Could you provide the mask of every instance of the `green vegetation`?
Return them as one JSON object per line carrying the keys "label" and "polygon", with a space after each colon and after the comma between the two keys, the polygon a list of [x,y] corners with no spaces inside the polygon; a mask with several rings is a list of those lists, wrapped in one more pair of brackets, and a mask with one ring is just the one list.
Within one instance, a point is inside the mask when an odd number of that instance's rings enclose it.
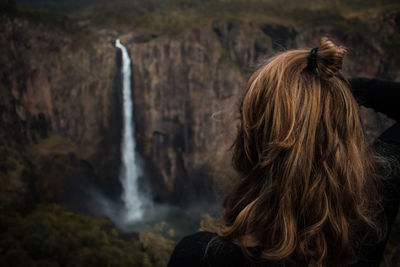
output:
{"label": "green vegetation", "polygon": [[388,58],[395,58],[400,60],[400,54],[396,52],[400,42],[400,35],[386,35],[381,15],[388,12],[400,10],[400,3],[396,0],[365,1],[359,0],[334,0],[330,1],[322,0],[287,0],[283,1],[275,0],[165,0],[161,1],[155,0],[117,0],[115,1],[100,1],[76,12],[70,16],[82,25],[93,26],[101,28],[138,29],[164,34],[173,37],[190,28],[202,27],[213,19],[260,23],[273,23],[296,27],[315,27],[321,25],[326,25],[351,34],[355,38],[369,34],[384,48]]}
{"label": "green vegetation", "polygon": [[18,214],[10,214],[6,215],[2,212],[0,216],[0,266],[165,266],[174,245],[170,239],[171,233],[164,236],[165,224],[161,224],[149,227],[145,233],[140,234],[140,240],[132,239],[126,242],[120,238],[117,231],[109,220],[100,218],[94,219],[67,211],[56,205],[40,206],[32,213],[22,217]]}
{"label": "green vegetation", "polygon": [[57,11],[57,12],[61,12],[65,13],[72,12],[88,5],[94,2],[99,1],[97,0],[81,0],[77,1],[65,0],[50,1],[46,0],[20,0],[17,2],[21,3],[33,5]]}
{"label": "green vegetation", "polygon": [[78,23],[65,14],[36,6],[28,5],[21,5],[17,4],[15,0],[0,0],[0,19],[4,24],[4,16],[8,19],[24,19],[35,25],[45,26],[48,30],[60,33],[67,36],[74,37],[74,40],[80,42],[79,44],[87,43],[87,33],[80,27],[79,27]]}
{"label": "green vegetation", "polygon": [[175,36],[187,29],[203,26],[213,19],[261,23],[275,23],[283,25],[296,27],[303,26],[307,27],[323,25],[328,25],[352,34],[363,35],[367,32],[379,41],[384,49],[389,52],[389,57],[400,58],[396,50],[400,42],[400,36],[384,36],[382,29],[376,26],[383,24],[378,15],[390,11],[400,10],[400,3],[396,0],[334,0],[330,1],[322,0],[175,0],[117,0],[113,1],[101,0],[88,0],[77,2],[64,0],[55,2],[23,0],[16,4],[14,0],[3,0],[0,4],[0,14],[7,14],[11,16],[24,17],[35,23],[47,24],[77,36],[82,40],[87,34],[83,29],[95,27],[134,30],[142,30]]}
{"label": "green vegetation", "polygon": [[29,21],[35,24],[44,24],[48,26],[56,27],[66,32],[74,32],[79,31],[78,25],[71,20],[65,15],[55,13],[45,9],[36,8],[28,6],[20,7],[12,5],[8,6],[4,6],[0,5],[0,15],[3,14],[10,16],[8,17],[24,18],[29,19]]}
{"label": "green vegetation", "polygon": [[172,239],[175,237],[173,229],[167,229],[165,221],[161,223],[146,227],[146,231],[144,233],[140,233],[140,242],[145,251],[147,252],[151,262],[153,262],[155,266],[165,266],[169,259],[175,245]]}
{"label": "green vegetation", "polygon": [[400,9],[400,4],[394,0],[368,1],[354,0],[337,1],[314,0],[287,0],[283,1],[275,0],[165,0],[161,1],[153,0],[119,0],[115,1],[101,1],[75,13],[74,17],[95,25],[108,27],[123,26],[138,28],[145,28],[165,32],[178,32],[185,28],[199,25],[213,18],[224,19],[233,19],[257,21],[267,21],[293,25],[332,22],[339,22],[345,18],[372,15],[381,12],[384,8]]}

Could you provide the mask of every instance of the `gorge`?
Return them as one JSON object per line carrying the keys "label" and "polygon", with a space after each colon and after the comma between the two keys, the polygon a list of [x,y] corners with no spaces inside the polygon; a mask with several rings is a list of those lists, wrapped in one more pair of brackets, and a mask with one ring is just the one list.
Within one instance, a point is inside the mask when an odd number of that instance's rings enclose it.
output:
{"label": "gorge", "polygon": [[[96,196],[100,196],[120,208],[126,203],[127,221],[136,221],[145,213],[146,200],[142,200],[136,182],[141,181],[151,189],[151,202],[179,209],[175,217],[195,218],[194,223],[183,227],[195,231],[201,216],[206,213],[217,214],[222,195],[237,177],[230,165],[230,147],[237,125],[238,103],[248,77],[260,62],[280,51],[297,47],[314,48],[321,36],[328,36],[349,49],[344,71],[347,77],[361,76],[400,80],[400,67],[397,49],[400,42],[400,8],[393,4],[374,10],[366,8],[330,17],[324,13],[325,21],[318,17],[318,24],[296,20],[296,12],[307,12],[295,9],[293,17],[249,14],[215,16],[213,12],[198,21],[196,16],[189,24],[183,19],[195,15],[186,10],[173,12],[147,13],[149,27],[121,23],[96,24],[96,19],[104,15],[95,7],[74,14],[75,23],[44,13],[0,13],[0,46],[3,50],[0,56],[0,207],[4,214],[19,213],[22,217],[42,210],[41,205],[55,203],[74,213],[97,217],[105,214]],[[368,137],[372,140],[392,122],[380,114],[361,108]],[[115,225],[106,221],[99,229],[113,229]],[[319,16],[318,10],[300,17]],[[137,156],[141,159],[139,165],[132,164]],[[130,97],[125,91],[128,86],[132,89]],[[116,18],[124,18],[123,9]],[[166,20],[156,25],[157,18]],[[164,30],[163,23],[173,30]]]}
{"label": "gorge", "polygon": [[[328,25],[322,25],[311,29],[268,23],[212,20],[205,27],[184,30],[178,38],[132,31],[120,31],[120,37],[130,54],[135,60],[132,64],[132,73],[135,78],[132,82],[133,116],[136,126],[137,151],[143,159],[143,175],[150,183],[155,201],[183,205],[193,201],[217,199],[235,175],[230,168],[229,147],[234,134],[237,105],[243,86],[250,72],[262,58],[270,56],[283,47],[313,47],[320,36],[328,35],[346,45],[351,50],[344,68],[348,76],[376,76],[396,80],[399,76],[399,68],[395,57],[382,53],[384,48],[355,33],[350,34]],[[83,188],[76,183],[75,177],[85,173],[83,181],[105,192],[107,196],[116,199],[122,191],[118,176],[120,161],[120,141],[123,135],[121,83],[122,79],[118,71],[119,61],[112,43],[117,37],[117,31],[103,29],[92,32],[95,41],[90,42],[83,38],[43,24],[32,25],[27,19],[3,17],[1,25],[4,34],[1,41],[6,50],[2,57],[3,126],[3,138],[8,145],[3,146],[6,155],[15,155],[6,159],[15,163],[5,164],[4,173],[14,173],[15,177],[6,174],[9,187],[4,187],[4,195],[17,192],[28,192],[27,183],[21,180],[21,173],[29,173],[38,199],[83,203],[77,199],[85,195]],[[373,113],[363,112],[367,114],[367,132],[376,136],[380,129],[369,126],[381,121],[380,125],[385,128],[383,121]],[[386,26],[388,32],[398,32],[398,13],[392,12],[376,19],[394,22],[393,26]],[[79,162],[77,169],[59,172],[57,161]],[[66,193],[65,182],[78,194]],[[48,164],[52,176],[64,177],[54,180],[50,179]],[[42,60],[40,54],[46,54],[46,60]],[[39,161],[31,165],[23,162]],[[34,166],[32,170],[26,170],[27,166]]]}

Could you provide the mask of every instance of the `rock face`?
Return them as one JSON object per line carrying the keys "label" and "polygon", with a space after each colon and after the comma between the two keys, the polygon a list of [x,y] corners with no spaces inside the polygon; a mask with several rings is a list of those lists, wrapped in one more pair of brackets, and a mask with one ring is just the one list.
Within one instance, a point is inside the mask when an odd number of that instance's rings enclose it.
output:
{"label": "rock face", "polygon": [[[208,30],[195,30],[185,33],[178,41],[162,37],[147,43],[129,43],[128,45],[133,61],[133,75],[135,110],[139,150],[145,159],[146,169],[151,171],[150,177],[154,177],[153,186],[157,198],[161,200],[167,199],[177,202],[191,198],[195,199],[215,193],[212,188],[217,189],[216,185],[221,184],[223,180],[232,178],[229,166],[230,159],[228,151],[234,130],[234,126],[236,105],[245,79],[238,65],[231,60],[230,51],[222,46],[217,35],[209,28]],[[255,58],[254,51],[242,51],[249,54],[240,56]],[[218,176],[222,179],[212,179]]]}
{"label": "rock face", "polygon": [[[280,24],[226,20],[213,20],[200,28],[188,29],[176,36],[125,30],[120,36],[121,42],[127,47],[132,60],[132,79],[137,149],[142,157],[145,172],[142,178],[150,182],[155,200],[183,205],[195,200],[217,198],[236,176],[230,166],[230,147],[236,130],[239,100],[248,77],[260,62],[277,52],[296,47],[315,47],[320,37],[327,36],[350,49],[344,70],[347,75],[400,79],[400,68],[395,58],[388,57],[385,48],[373,37],[327,25],[310,28],[285,26]],[[31,25],[27,20],[2,17],[0,25],[0,47],[7,50],[0,55],[1,92],[0,107],[1,148],[2,153],[0,201],[5,203],[20,198],[48,201],[68,198],[79,205],[85,202],[85,188],[96,186],[111,196],[118,196],[120,192],[118,176],[121,121],[121,100],[118,69],[120,57],[112,42],[118,35],[113,31],[97,31],[84,38],[62,32],[59,28],[43,25]],[[371,139],[392,122],[370,111],[362,111],[366,119],[367,133]],[[391,34],[399,33],[398,13],[384,15],[381,20],[390,22],[384,30]]]}
{"label": "rock face", "polygon": [[[2,162],[1,179],[2,185],[0,195],[7,201],[14,202],[14,197],[7,197],[12,192],[21,192],[21,196],[25,196],[24,192],[30,191],[31,198],[41,199],[50,194],[59,199],[70,199],[65,188],[67,184],[75,188],[69,181],[85,184],[85,179],[92,179],[95,184],[110,191],[119,191],[118,175],[119,159],[119,140],[121,124],[120,115],[120,97],[116,84],[116,51],[111,44],[100,37],[90,41],[79,35],[66,32],[52,25],[34,24],[26,19],[13,19],[3,16],[0,20],[0,46],[3,50],[0,57],[1,97],[0,101],[1,117],[1,149],[6,158]],[[19,200],[24,201],[24,197],[18,197]]]}
{"label": "rock face", "polygon": [[[205,196],[210,197],[218,196],[236,176],[230,167],[230,147],[235,133],[238,115],[238,104],[247,79],[258,63],[280,51],[296,47],[315,47],[320,37],[329,36],[337,42],[349,48],[350,53],[345,64],[344,72],[349,76],[381,77],[398,80],[400,73],[399,66],[394,67],[393,59],[384,57],[380,47],[369,41],[369,37],[343,32],[333,27],[322,26],[311,29],[290,27],[274,24],[243,23],[236,21],[219,21],[215,20],[205,27],[186,31],[177,38],[169,38],[162,36],[150,39],[128,33],[120,38],[127,43],[133,62],[133,77],[136,125],[139,151],[144,156],[147,176],[151,178],[156,199],[182,203]],[[371,140],[392,123],[389,119],[370,110],[362,109],[368,135]],[[390,71],[383,66],[392,66]]]}

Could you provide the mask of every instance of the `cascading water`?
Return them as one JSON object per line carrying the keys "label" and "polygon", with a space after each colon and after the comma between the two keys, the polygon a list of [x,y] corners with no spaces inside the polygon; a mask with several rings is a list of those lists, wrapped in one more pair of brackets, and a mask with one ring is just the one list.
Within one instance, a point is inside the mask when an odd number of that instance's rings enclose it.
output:
{"label": "cascading water", "polygon": [[125,207],[122,216],[125,223],[137,222],[143,219],[145,204],[145,198],[138,189],[138,178],[141,173],[141,169],[138,163],[135,151],[134,126],[132,117],[133,107],[131,95],[131,62],[126,48],[121,43],[118,38],[115,43],[117,48],[121,49],[122,55],[122,68],[121,72],[123,81],[123,133],[121,145],[122,167],[120,173],[120,178],[123,189],[122,201],[123,200]]}
{"label": "cascading water", "polygon": [[120,178],[123,190],[122,197],[124,206],[121,210],[117,203],[108,201],[102,201],[103,210],[106,215],[113,219],[120,229],[126,232],[136,231],[137,232],[145,231],[147,224],[152,224],[162,222],[167,222],[174,231],[177,237],[182,237],[194,231],[198,228],[198,222],[194,223],[192,214],[188,213],[180,208],[169,205],[153,203],[147,191],[139,190],[138,179],[141,174],[141,170],[137,155],[135,151],[134,126],[132,114],[133,110],[131,86],[131,62],[127,50],[121,43],[118,38],[115,42],[115,46],[121,50],[122,54],[122,67],[121,72],[123,84],[123,123],[121,147],[122,166],[120,172]]}

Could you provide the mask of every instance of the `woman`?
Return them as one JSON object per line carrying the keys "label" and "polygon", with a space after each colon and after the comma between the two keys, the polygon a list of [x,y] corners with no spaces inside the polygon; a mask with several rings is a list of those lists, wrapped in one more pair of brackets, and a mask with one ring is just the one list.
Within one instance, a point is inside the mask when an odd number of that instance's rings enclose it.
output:
{"label": "woman", "polygon": [[372,107],[395,119],[400,119],[395,103],[400,97],[400,86],[395,83],[364,79],[347,80],[340,72],[346,50],[323,37],[319,47],[310,50],[295,50],[286,52],[273,58],[252,75],[247,85],[240,108],[241,122],[234,146],[233,164],[240,177],[224,199],[222,219],[215,227],[217,233],[201,232],[185,238],[178,244],[168,266],[348,266],[379,266],[390,229],[397,212],[398,198],[394,168],[400,150],[399,125],[395,125],[382,136],[373,151],[366,142],[356,103],[350,89],[352,84],[354,95],[360,98],[361,104]]}

